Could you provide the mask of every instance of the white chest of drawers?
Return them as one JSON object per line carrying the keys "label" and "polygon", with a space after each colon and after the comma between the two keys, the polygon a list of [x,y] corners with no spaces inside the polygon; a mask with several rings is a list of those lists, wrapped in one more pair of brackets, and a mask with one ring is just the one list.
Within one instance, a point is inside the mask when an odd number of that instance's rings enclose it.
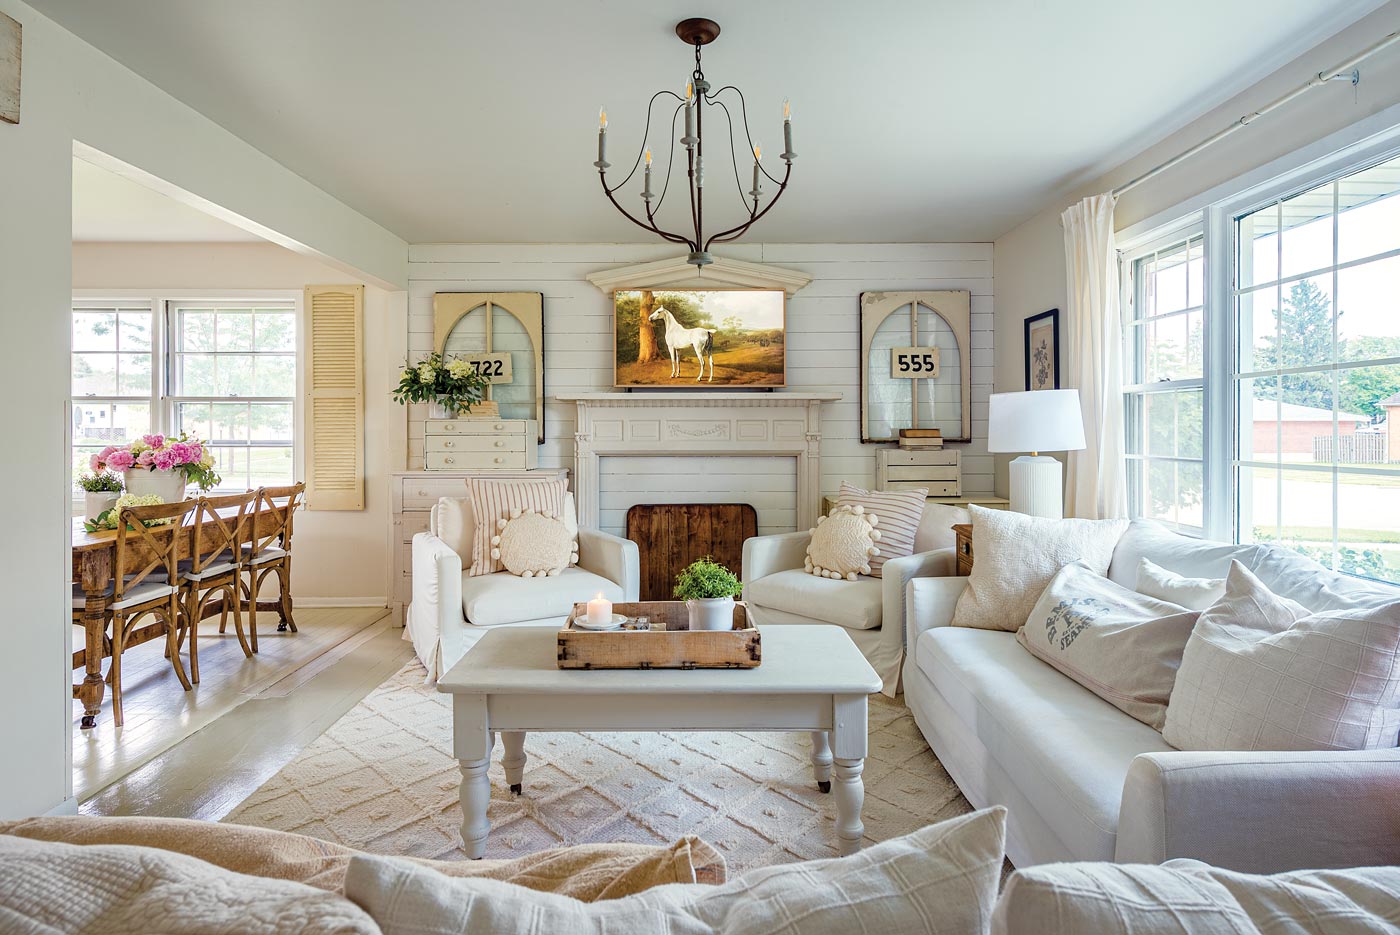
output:
{"label": "white chest of drawers", "polygon": [[430,419],[425,422],[424,470],[435,472],[511,471],[534,470],[537,465],[537,423],[533,420],[491,419],[464,418],[460,419]]}
{"label": "white chest of drawers", "polygon": [[393,559],[392,593],[390,603],[395,622],[401,625],[405,622],[404,612],[411,599],[412,564],[411,545],[414,534],[428,530],[430,510],[441,497],[466,496],[469,479],[473,476],[497,480],[546,479],[568,479],[568,469],[547,469],[543,470],[486,470],[457,472],[435,471],[403,472],[391,474],[391,505],[392,515],[391,552]]}
{"label": "white chest of drawers", "polygon": [[929,497],[961,497],[961,479],[960,452],[956,450],[926,450],[880,449],[876,452],[877,462],[877,484],[881,490],[909,490],[925,487]]}

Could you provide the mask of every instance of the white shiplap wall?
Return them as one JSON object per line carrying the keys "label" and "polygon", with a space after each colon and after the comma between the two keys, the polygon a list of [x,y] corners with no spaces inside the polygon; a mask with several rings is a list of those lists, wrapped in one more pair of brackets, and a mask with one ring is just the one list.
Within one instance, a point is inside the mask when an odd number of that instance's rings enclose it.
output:
{"label": "white shiplap wall", "polygon": [[[948,244],[770,244],[730,245],[724,255],[801,270],[814,279],[787,304],[787,380],[791,389],[834,390],[845,394],[840,402],[823,404],[823,492],[833,493],[844,478],[865,486],[874,484],[874,446],[859,443],[859,294],[868,291],[966,289],[972,293],[971,385],[973,442],[963,445],[963,490],[970,494],[991,494],[994,462],[986,452],[987,411],[993,371],[993,249],[990,243]],[[543,293],[545,318],[545,378],[547,395],[609,389],[613,382],[611,300],[583,277],[598,270],[673,256],[676,250],[667,244],[429,244],[410,247],[408,346],[411,356],[432,350],[432,294],[449,291],[533,291]],[[627,471],[627,494],[609,497],[605,478],[602,526],[615,533],[630,502],[702,502],[727,499],[755,503],[763,533],[792,530],[795,505],[786,485],[796,486],[792,465],[775,461],[770,470],[745,460],[715,459],[665,474],[618,458],[610,471]],[[573,454],[574,406],[551,399],[547,401],[546,440],[540,451],[540,467],[571,467]],[[424,407],[409,407],[409,469],[421,469]],[[710,480],[690,497],[682,475],[701,472]]]}

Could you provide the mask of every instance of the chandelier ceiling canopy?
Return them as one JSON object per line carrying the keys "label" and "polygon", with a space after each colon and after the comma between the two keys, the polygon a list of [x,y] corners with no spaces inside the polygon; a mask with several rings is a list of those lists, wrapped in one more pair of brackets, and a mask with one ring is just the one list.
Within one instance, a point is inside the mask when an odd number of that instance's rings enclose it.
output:
{"label": "chandelier ceiling canopy", "polygon": [[[614,185],[607,180],[607,110],[600,109],[596,167],[605,195],[627,219],[669,241],[689,246],[688,262],[700,268],[714,261],[709,252],[711,244],[735,241],[776,204],[787,187],[796,155],[792,147],[791,109],[786,99],[783,104],[784,172],[779,180],[762,165],[762,150],[749,131],[744,94],[736,87],[728,84],[713,92],[702,70],[702,49],[719,36],[720,26],[710,19],[692,18],[677,24],[676,34],[695,50],[695,67],[683,94],[664,89],[656,92],[649,101],[643,141],[628,175]],[[706,188],[706,117],[708,113],[712,127],[718,127],[716,143],[722,174],[724,161],[732,167],[733,180],[743,212],[737,224],[710,233],[704,219],[704,196]],[[685,183],[690,209],[689,222],[678,233],[661,228],[656,218],[679,170],[675,163],[678,148],[685,151]],[[666,108],[673,104],[669,128],[662,127],[665,142],[659,192],[653,188],[653,154],[650,144],[655,110],[664,121]],[[640,196],[644,218],[626,209],[616,195],[635,177],[640,167],[643,174]],[[752,156],[751,188],[744,190],[736,145]],[[720,176],[712,187],[712,204],[716,198],[727,198],[728,178]],[[764,178],[777,187],[765,200]],[[678,124],[684,132],[676,139]]]}

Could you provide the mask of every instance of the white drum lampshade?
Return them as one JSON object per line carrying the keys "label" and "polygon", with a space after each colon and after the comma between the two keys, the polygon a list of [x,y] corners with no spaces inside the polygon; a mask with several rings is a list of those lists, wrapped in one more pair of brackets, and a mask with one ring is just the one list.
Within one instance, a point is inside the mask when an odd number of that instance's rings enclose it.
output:
{"label": "white drum lampshade", "polygon": [[1063,468],[1058,460],[1040,452],[1079,450],[1086,448],[1081,408],[1077,390],[1040,390],[994,394],[990,395],[988,451],[994,453],[1028,452],[1010,463],[1010,506],[1012,510],[1035,516],[1063,518]]}

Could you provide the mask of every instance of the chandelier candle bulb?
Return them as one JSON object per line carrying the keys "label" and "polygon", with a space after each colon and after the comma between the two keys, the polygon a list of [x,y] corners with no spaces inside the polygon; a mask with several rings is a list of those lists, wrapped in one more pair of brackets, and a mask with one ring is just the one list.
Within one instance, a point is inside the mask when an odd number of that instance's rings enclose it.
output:
{"label": "chandelier candle bulb", "polygon": [[599,115],[598,148],[598,154],[597,161],[593,164],[601,170],[610,167],[605,158],[606,152],[606,139],[607,117],[605,108],[600,108]]}
{"label": "chandelier candle bulb", "polygon": [[688,149],[693,148],[696,141],[694,131],[693,84],[688,82],[686,87],[685,114],[685,131],[682,142]]}
{"label": "chandelier candle bulb", "polygon": [[761,194],[760,173],[761,147],[755,144],[754,151],[753,180],[753,186],[750,194],[754,199],[758,199]]}
{"label": "chandelier candle bulb", "polygon": [[783,124],[785,152],[784,151],[783,158],[790,161],[795,155],[792,144],[791,113],[791,109],[789,101],[785,99],[783,106]]}
{"label": "chandelier candle bulb", "polygon": [[644,183],[643,199],[647,201],[651,200],[653,196],[651,188],[652,156],[650,149],[646,149],[645,158]]}

